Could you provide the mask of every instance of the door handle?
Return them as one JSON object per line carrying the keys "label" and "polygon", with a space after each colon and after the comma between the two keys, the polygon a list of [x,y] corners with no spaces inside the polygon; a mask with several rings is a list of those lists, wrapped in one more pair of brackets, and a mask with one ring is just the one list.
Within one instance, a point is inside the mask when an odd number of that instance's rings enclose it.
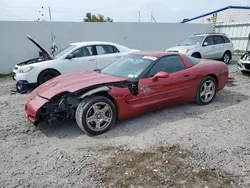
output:
{"label": "door handle", "polygon": [[120,58],[122,56],[116,56],[116,58]]}
{"label": "door handle", "polygon": [[186,73],[185,72],[184,77],[189,77],[190,73]]}
{"label": "door handle", "polygon": [[87,61],[94,61],[96,59],[90,59]]}

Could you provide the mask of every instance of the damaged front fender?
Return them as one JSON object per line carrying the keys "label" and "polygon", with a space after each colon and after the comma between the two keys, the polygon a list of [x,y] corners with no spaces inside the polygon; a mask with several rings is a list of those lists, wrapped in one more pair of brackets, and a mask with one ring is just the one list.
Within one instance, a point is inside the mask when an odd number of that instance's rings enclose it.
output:
{"label": "damaged front fender", "polygon": [[89,91],[80,96],[79,99],[81,99],[81,100],[96,93],[103,92],[109,92],[110,90],[111,89],[107,86],[101,86],[103,87],[96,88]]}

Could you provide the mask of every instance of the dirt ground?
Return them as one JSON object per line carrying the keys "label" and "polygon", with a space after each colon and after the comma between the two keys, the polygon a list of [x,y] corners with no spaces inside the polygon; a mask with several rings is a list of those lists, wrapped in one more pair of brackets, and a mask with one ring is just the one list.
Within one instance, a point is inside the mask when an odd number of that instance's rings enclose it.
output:
{"label": "dirt ground", "polygon": [[179,187],[193,188],[232,187],[250,187],[250,125],[248,120],[250,107],[250,88],[248,75],[243,75],[236,69],[236,65],[232,63],[229,67],[230,73],[234,78],[234,82],[228,84],[222,92],[218,93],[213,103],[207,106],[201,106],[194,104],[188,104],[146,114],[140,117],[117,123],[113,129],[103,135],[92,137],[83,134],[73,120],[54,127],[34,127],[27,122],[24,116],[24,105],[27,95],[16,94],[11,92],[15,83],[10,79],[0,79],[0,87],[0,187],[99,187]]}

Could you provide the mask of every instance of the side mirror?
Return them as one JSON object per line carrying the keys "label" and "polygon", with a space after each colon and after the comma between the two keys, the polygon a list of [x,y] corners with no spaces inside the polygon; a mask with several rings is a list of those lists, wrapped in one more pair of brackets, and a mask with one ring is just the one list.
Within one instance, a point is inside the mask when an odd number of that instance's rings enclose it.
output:
{"label": "side mirror", "polygon": [[205,42],[204,41],[203,46],[207,46],[208,44],[209,43]]}
{"label": "side mirror", "polygon": [[75,57],[75,55],[73,54],[69,54],[66,58],[66,59],[70,59],[69,60]]}
{"label": "side mirror", "polygon": [[158,72],[158,73],[154,75],[151,79],[154,81],[156,81],[160,78],[168,78],[169,74],[165,72]]}

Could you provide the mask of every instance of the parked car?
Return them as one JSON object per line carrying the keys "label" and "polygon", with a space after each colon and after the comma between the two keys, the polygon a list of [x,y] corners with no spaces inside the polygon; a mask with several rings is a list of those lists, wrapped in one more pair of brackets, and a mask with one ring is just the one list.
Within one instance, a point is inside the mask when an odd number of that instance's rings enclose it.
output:
{"label": "parked car", "polygon": [[184,39],[178,46],[172,47],[166,50],[166,51],[171,52],[178,52],[198,58],[208,59],[221,60],[225,63],[228,64],[232,58],[233,50],[233,44],[226,34],[218,33],[206,33],[204,34],[194,34]]}
{"label": "parked car", "polygon": [[249,74],[250,70],[250,51],[246,51],[248,52],[244,53],[238,61],[238,65],[237,68],[241,71],[243,72],[241,73],[246,73],[248,72]]}
{"label": "parked car", "polygon": [[68,118],[75,118],[80,129],[89,135],[98,135],[107,131],[114,125],[115,121],[130,118],[151,110],[155,110],[179,103],[194,102],[203,105],[209,104],[214,98],[217,92],[223,89],[228,79],[228,68],[223,62],[211,60],[204,60],[195,58],[182,54],[170,52],[138,52],[126,55],[99,71],[86,71],[74,73],[70,73],[58,76],[44,83],[31,92],[27,99],[25,106],[25,111],[27,119],[35,125],[44,122],[51,124],[62,121]]}
{"label": "parked car", "polygon": [[24,81],[29,84],[34,84],[34,83],[39,85],[56,76],[66,73],[83,70],[89,70],[100,69],[106,66],[122,56],[129,53],[134,52],[138,50],[128,48],[124,46],[110,42],[96,41],[83,42],[73,43],[55,52],[54,56],[50,55],[46,50],[33,39],[29,36],[26,37],[33,42],[41,51],[41,57],[33,59],[20,63],[16,65],[13,71],[13,79]]}

